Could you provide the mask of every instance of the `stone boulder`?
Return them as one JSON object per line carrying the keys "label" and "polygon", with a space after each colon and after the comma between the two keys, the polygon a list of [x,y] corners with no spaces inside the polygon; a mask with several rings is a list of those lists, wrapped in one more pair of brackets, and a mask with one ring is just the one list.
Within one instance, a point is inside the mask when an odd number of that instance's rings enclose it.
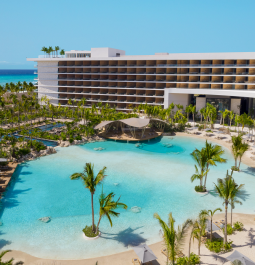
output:
{"label": "stone boulder", "polygon": [[51,221],[51,217],[44,217],[37,219],[42,222],[47,223]]}

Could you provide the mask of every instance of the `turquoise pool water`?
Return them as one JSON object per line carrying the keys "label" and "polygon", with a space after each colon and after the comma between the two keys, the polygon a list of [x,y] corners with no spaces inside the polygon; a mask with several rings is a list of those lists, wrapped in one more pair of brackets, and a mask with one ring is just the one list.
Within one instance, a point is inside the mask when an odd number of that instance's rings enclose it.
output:
{"label": "turquoise pool water", "polygon": [[[134,245],[142,243],[150,244],[160,241],[160,228],[153,216],[156,211],[162,218],[166,219],[169,212],[172,212],[177,224],[181,223],[187,218],[195,217],[201,209],[214,209],[218,207],[223,207],[220,199],[212,194],[200,195],[194,192],[194,187],[197,183],[190,183],[190,177],[194,172],[194,163],[190,155],[194,148],[201,148],[204,144],[203,140],[178,136],[178,137],[165,137],[145,143],[140,146],[132,143],[123,143],[111,141],[93,143],[65,148],[59,148],[57,153],[23,164],[17,168],[14,180],[2,200],[1,221],[1,232],[0,247],[24,251],[38,257],[57,259],[80,259],[108,255],[128,250]],[[83,238],[81,231],[85,225],[91,223],[90,195],[79,180],[70,180],[69,176],[73,173],[82,171],[85,162],[91,162],[95,164],[95,171],[100,170],[103,166],[107,166],[107,175],[103,185],[105,194],[112,191],[124,202],[129,206],[129,211],[122,210],[119,218],[113,219],[112,229],[105,218],[101,223],[102,236],[99,240],[87,241]],[[233,173],[237,183],[245,183],[245,190],[243,206],[236,205],[235,212],[250,213],[254,211],[254,200],[255,173],[248,166],[242,165],[243,173]],[[212,189],[218,177],[224,177],[226,172],[233,164],[231,153],[226,149],[227,162],[211,169],[208,179],[208,188]],[[98,197],[103,187],[99,187],[95,194],[95,219],[98,220]],[[51,216],[52,220],[48,223],[42,223],[37,219],[45,216]],[[141,213],[135,213],[130,210],[134,206],[141,207]],[[99,147],[106,148],[101,151],[94,151]]]}

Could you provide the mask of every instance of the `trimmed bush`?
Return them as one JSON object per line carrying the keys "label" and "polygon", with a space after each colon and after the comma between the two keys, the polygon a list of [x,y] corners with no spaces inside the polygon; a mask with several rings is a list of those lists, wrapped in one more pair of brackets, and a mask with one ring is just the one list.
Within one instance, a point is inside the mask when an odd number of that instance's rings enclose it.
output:
{"label": "trimmed bush", "polygon": [[239,171],[239,168],[235,166],[232,166],[231,169],[233,171]]}
{"label": "trimmed bush", "polygon": [[242,223],[237,221],[237,222],[234,223],[234,230],[237,231],[242,231],[243,229],[243,224]]}
{"label": "trimmed bush", "polygon": [[92,225],[90,226],[86,226],[83,230],[83,231],[85,235],[85,236],[90,237],[94,237],[98,236],[99,232],[99,230],[97,234],[95,234],[92,230]]}
{"label": "trimmed bush", "polygon": [[190,264],[192,265],[199,264],[200,262],[200,257],[192,252],[190,255],[190,258],[186,257],[179,257],[177,260],[177,265],[186,265]]}
{"label": "trimmed bush", "polygon": [[195,191],[198,192],[206,192],[206,188],[205,190],[203,186],[195,186]]}
{"label": "trimmed bush", "polygon": [[[227,235],[232,235],[234,231],[234,230],[229,223],[228,225],[227,223]],[[225,233],[225,226],[223,229],[223,233]]]}
{"label": "trimmed bush", "polygon": [[212,243],[208,238],[205,244],[205,245],[209,250],[213,252],[218,253],[222,251],[228,251],[232,249],[232,245],[233,241],[230,241],[225,244],[223,243],[223,239],[214,239],[213,238]]}

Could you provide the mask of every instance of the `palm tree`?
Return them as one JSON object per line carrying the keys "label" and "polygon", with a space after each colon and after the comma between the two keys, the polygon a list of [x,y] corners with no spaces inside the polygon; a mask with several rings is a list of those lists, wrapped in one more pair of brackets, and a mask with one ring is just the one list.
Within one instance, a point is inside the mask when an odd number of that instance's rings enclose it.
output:
{"label": "palm tree", "polygon": [[[210,165],[215,166],[217,166],[216,163],[226,163],[227,160],[223,158],[222,159],[222,155],[226,152],[222,149],[222,147],[218,145],[212,145],[212,144],[207,142],[207,139],[206,141],[206,145],[204,149],[206,158],[207,160],[206,165],[207,163],[207,170],[208,170]],[[204,189],[206,189],[207,174],[206,172],[204,184]]]}
{"label": "palm tree", "polygon": [[[203,185],[202,183],[203,179],[207,173],[208,173],[209,169],[208,170],[206,169],[207,163],[207,158],[204,149],[201,150],[195,149],[191,154],[193,158],[197,164],[195,167],[196,173],[191,176],[191,181],[192,183],[195,179],[199,179],[200,181],[200,187],[204,186]],[[199,167],[200,168],[200,172],[199,172],[198,168]],[[198,167],[196,166],[198,165]]]}
{"label": "palm tree", "polygon": [[48,52],[50,58],[50,53],[53,52],[53,49],[51,45],[48,49]]}
{"label": "palm tree", "polygon": [[249,149],[249,145],[246,143],[242,143],[239,153],[239,164],[238,169],[240,169],[241,161],[242,158],[245,152]]}
{"label": "palm tree", "polygon": [[237,160],[239,156],[239,152],[241,148],[242,144],[242,139],[241,135],[237,135],[239,136],[234,136],[230,137],[232,138],[232,145],[231,149],[234,157],[235,163],[235,167],[237,167]]}
{"label": "palm tree", "polygon": [[213,210],[209,210],[208,209],[207,214],[210,218],[211,224],[211,228],[210,239],[212,242],[212,219],[215,213],[218,211],[222,212],[222,209],[220,208],[218,208],[216,209],[212,211]]}
{"label": "palm tree", "polygon": [[65,55],[65,52],[63,48],[60,52],[60,55]]}
{"label": "palm tree", "polygon": [[41,50],[42,51],[44,52],[44,56],[46,54],[47,50],[47,49],[44,45]]}
{"label": "palm tree", "polygon": [[191,223],[190,219],[186,220],[182,226],[178,226],[178,230],[175,230],[174,225],[175,221],[173,217],[172,218],[172,213],[169,213],[168,222],[168,224],[163,221],[160,216],[156,213],[154,213],[154,217],[158,220],[161,227],[163,231],[163,236],[164,242],[166,246],[167,252],[167,265],[169,257],[170,259],[174,265],[176,256],[184,242],[184,240],[187,234],[187,231]]}
{"label": "palm tree", "polygon": [[240,193],[244,186],[244,184],[242,184],[240,185],[235,187],[232,192],[230,198],[231,214],[231,221],[230,223],[232,227],[232,214],[234,207],[235,209],[235,204],[237,203],[241,205],[242,205],[242,202],[240,201],[236,198]]}
{"label": "palm tree", "polygon": [[[240,186],[237,185],[232,177],[233,171],[232,171],[231,175],[228,174],[228,170],[226,176],[224,179],[220,179],[220,177],[217,181],[217,186],[214,182],[216,191],[220,198],[221,198],[224,200],[225,208],[225,225],[224,242],[226,245],[227,241],[227,217],[228,205],[231,201],[232,196],[233,198],[234,193],[236,193],[235,196],[237,196],[240,190],[243,186],[243,184],[239,185]],[[238,191],[235,190],[238,189]]]}
{"label": "palm tree", "polygon": [[60,50],[59,46],[55,46],[56,56],[58,56],[58,51]]}
{"label": "palm tree", "polygon": [[201,239],[204,234],[205,234],[206,224],[207,219],[206,218],[207,212],[202,210],[199,214],[198,219],[196,220],[194,224],[194,228],[192,233],[193,235],[193,240],[195,237],[198,241],[198,255],[200,255]]}
{"label": "palm tree", "polygon": [[93,197],[96,190],[96,186],[102,182],[106,175],[105,176],[106,167],[103,167],[95,177],[94,169],[94,165],[93,165],[90,163],[86,163],[84,170],[82,173],[75,173],[70,176],[70,177],[72,180],[81,178],[83,183],[85,186],[85,188],[89,189],[89,190],[91,194],[91,198],[92,218],[92,228],[93,232],[95,232],[94,217],[94,212]]}
{"label": "palm tree", "polygon": [[116,201],[113,200],[113,199],[115,195],[113,192],[109,193],[106,197],[104,194],[102,188],[102,192],[101,195],[99,199],[99,203],[100,207],[99,212],[99,220],[97,225],[95,234],[97,234],[99,229],[99,225],[102,218],[102,217],[106,216],[108,219],[110,223],[110,224],[112,228],[112,222],[111,217],[118,217],[120,213],[114,211],[115,209],[120,208],[126,209],[128,208],[126,204],[120,202],[120,196],[119,199]]}
{"label": "palm tree", "polygon": [[191,106],[191,110],[193,118],[193,126],[195,126],[195,116],[196,110],[196,106],[195,104],[192,108]]}
{"label": "palm tree", "polygon": [[230,130],[231,128],[233,118],[234,120],[235,115],[233,111],[229,111],[229,116],[230,126]]}

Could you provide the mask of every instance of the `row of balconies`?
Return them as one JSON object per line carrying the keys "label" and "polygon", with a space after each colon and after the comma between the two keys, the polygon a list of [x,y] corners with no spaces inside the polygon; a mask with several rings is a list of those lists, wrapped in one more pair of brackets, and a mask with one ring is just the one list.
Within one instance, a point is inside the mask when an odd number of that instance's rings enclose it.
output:
{"label": "row of balconies", "polygon": [[164,103],[163,99],[151,98],[142,97],[136,98],[126,97],[118,98],[113,96],[111,97],[100,96],[84,97],[74,98],[76,97],[61,97],[59,96],[58,100],[67,102],[70,99],[78,101],[82,99],[82,98],[86,98],[87,101],[102,102],[116,103],[116,104],[120,103],[124,103],[131,104],[129,103],[140,104],[162,104]]}
{"label": "row of balconies", "polygon": [[[106,102],[102,102],[102,106],[103,105],[107,104],[110,108],[116,108],[116,110],[126,110],[124,111],[130,110],[134,107],[138,105],[135,104],[142,104],[142,103],[127,103],[129,104],[123,103],[116,103]],[[88,103],[87,101],[85,107],[89,107],[93,106],[91,105],[101,101],[89,101]],[[59,100],[59,103],[63,106],[64,106],[68,105],[67,101],[63,100]],[[158,104],[150,104],[153,105],[160,105]]]}
{"label": "row of balconies", "polygon": [[109,61],[105,60],[101,61],[82,61],[60,61],[58,66],[84,66],[107,67],[147,67],[145,66],[154,67],[179,66],[216,66],[255,66],[255,60],[128,60],[113,60]]}
{"label": "row of balconies", "polygon": [[80,90],[76,89],[76,90],[60,88],[59,91],[59,93],[65,93],[62,95],[69,93],[71,93],[73,97],[75,92],[75,94],[94,94],[106,95],[128,96],[132,96],[130,97],[139,96],[158,97],[164,97],[164,93],[163,91],[159,91],[141,90],[113,90],[88,89]]}
{"label": "row of balconies", "polygon": [[80,87],[80,85],[72,85],[66,84],[68,85],[59,84],[62,88],[72,92],[77,91],[80,89],[83,91],[86,91],[86,89],[95,88],[102,89],[100,90],[107,89],[113,90],[115,89],[124,90],[122,89],[133,90],[144,90],[153,91],[151,90],[160,91],[164,91],[165,88],[181,88],[202,89],[233,89],[246,90],[255,89],[255,84],[251,84],[229,83],[220,83],[222,84],[216,83],[214,85],[213,81],[210,85],[208,82],[201,83],[195,82],[181,82],[179,83],[167,83],[163,86],[157,87],[148,87],[149,84],[143,83],[139,83],[135,84],[134,82],[133,86],[127,86],[117,85],[117,82],[115,85],[105,86],[98,84],[83,85],[83,89],[78,87]]}
{"label": "row of balconies", "polygon": [[[108,75],[106,74],[130,75],[128,74],[135,75],[140,75],[138,74],[149,75],[153,74],[158,75],[164,74],[171,75],[206,75],[255,75],[255,69],[251,68],[251,69],[240,68],[236,69],[216,69],[206,68],[208,69],[198,68],[194,70],[190,71],[189,70],[191,69],[187,69],[183,68],[185,69],[141,69],[129,69],[128,71],[125,69],[113,69],[110,71],[107,69],[88,69],[90,70],[84,69],[71,69],[59,69],[58,72],[60,74],[99,74]],[[36,71],[35,74],[39,74]],[[46,73],[48,72],[43,72]]]}
{"label": "row of balconies", "polygon": [[240,83],[255,83],[255,77],[251,77],[239,76],[241,77],[227,76],[222,77],[220,76],[86,76],[82,79],[79,77],[73,78],[70,76],[66,77],[59,77],[58,80],[70,81],[74,81],[78,84],[82,84],[83,80],[89,81],[108,82],[132,82],[130,81],[148,82],[152,81],[153,82],[207,82]]}

